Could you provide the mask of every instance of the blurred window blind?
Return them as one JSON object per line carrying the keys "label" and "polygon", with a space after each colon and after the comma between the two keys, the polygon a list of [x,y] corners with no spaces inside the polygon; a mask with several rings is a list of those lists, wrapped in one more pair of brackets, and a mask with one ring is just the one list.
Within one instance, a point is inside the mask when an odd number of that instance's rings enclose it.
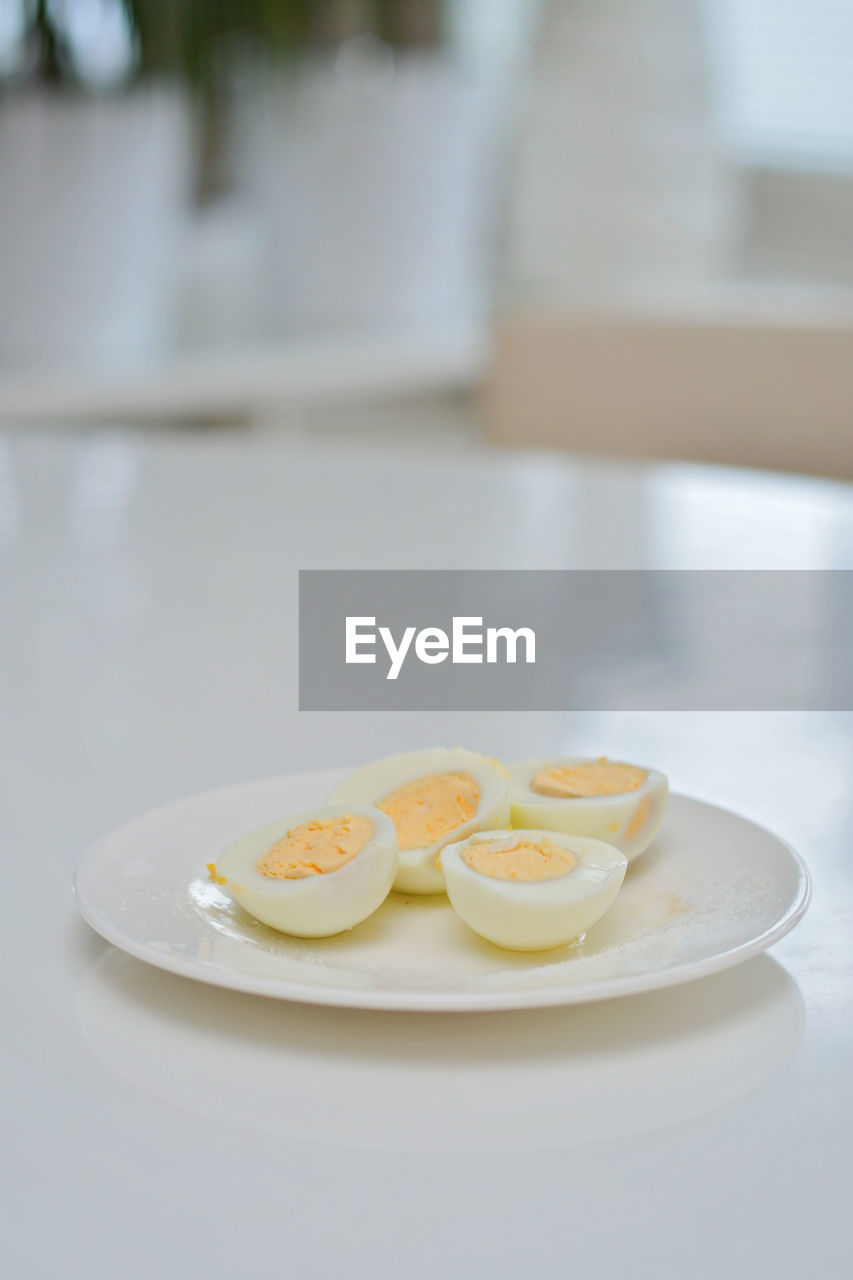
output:
{"label": "blurred window blind", "polygon": [[853,0],[705,0],[713,53],[720,122],[725,142],[742,156],[779,165],[853,168]]}

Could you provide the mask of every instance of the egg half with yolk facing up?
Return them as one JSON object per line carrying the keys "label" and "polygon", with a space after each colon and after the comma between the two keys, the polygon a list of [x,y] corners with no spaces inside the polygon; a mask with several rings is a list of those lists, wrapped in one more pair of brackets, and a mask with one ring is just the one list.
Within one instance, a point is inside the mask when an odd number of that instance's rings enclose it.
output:
{"label": "egg half with yolk facing up", "polygon": [[350,774],[333,790],[329,803],[340,804],[359,803],[376,806],[393,821],[399,846],[398,869],[393,888],[405,893],[428,894],[444,892],[444,879],[437,857],[448,842],[461,839],[477,831],[508,825],[510,812],[508,776],[502,766],[493,759],[461,748],[434,748],[385,757]]}
{"label": "egg half with yolk facing up", "polygon": [[529,827],[587,836],[607,842],[622,850],[630,861],[649,846],[660,828],[668,797],[668,781],[662,773],[636,765],[613,761],[603,757],[552,757],[518,761],[507,766],[510,777],[512,824],[517,827]]}
{"label": "egg half with yolk facing up", "polygon": [[577,939],[601,918],[613,902],[623,882],[628,860],[623,853],[609,844],[594,839],[532,829],[517,829],[485,832],[447,846],[441,854],[448,896],[459,917],[475,932],[502,948],[526,951],[556,948]]}
{"label": "egg half with yolk facing up", "polygon": [[323,937],[349,930],[370,916],[388,896],[397,868],[397,842],[393,822],[384,814],[370,806],[348,805],[315,810],[288,817],[255,829],[227,846],[216,863],[208,867],[212,879],[226,886],[239,905],[262,922],[282,932],[302,937]]}

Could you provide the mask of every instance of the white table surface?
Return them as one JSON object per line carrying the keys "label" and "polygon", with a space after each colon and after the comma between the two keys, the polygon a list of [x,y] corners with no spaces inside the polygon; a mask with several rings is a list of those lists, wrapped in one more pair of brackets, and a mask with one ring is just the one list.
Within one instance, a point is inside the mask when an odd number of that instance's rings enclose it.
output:
{"label": "white table surface", "polygon": [[[300,567],[853,567],[853,490],[823,482],[678,466],[584,465],[564,458],[299,446],[233,434],[9,431],[0,437],[0,834],[7,902],[2,934],[3,1134],[0,1265],[9,1277],[135,1277],[330,1276],[543,1276],[839,1279],[853,1273],[848,1172],[853,1136],[853,717],[849,714],[618,714],[300,715],[296,710],[295,570]],[[816,889],[807,919],[768,955],[694,985],[595,1006],[477,1016],[369,1014],[298,1006],[207,988],[147,967],[109,948],[77,918],[70,887],[73,866],[92,837],[136,812],[195,790],[282,771],[342,765],[394,750],[440,741],[510,755],[578,748],[656,762],[677,789],[736,808],[786,837],[810,862]]]}

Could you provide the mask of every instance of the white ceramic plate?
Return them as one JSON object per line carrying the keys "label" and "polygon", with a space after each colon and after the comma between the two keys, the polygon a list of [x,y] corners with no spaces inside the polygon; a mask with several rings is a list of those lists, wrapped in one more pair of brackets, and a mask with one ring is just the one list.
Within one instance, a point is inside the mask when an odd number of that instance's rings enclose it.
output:
{"label": "white ceramic plate", "polygon": [[664,825],[654,845],[631,866],[614,906],[580,943],[549,952],[524,954],[503,951],[477,937],[458,918],[444,896],[421,898],[395,894],[367,921],[349,933],[321,941],[290,938],[261,925],[235,905],[225,891],[210,883],[205,869],[227,842],[248,829],[322,802],[343,773],[322,772],[273,778],[197,795],[140,817],[97,841],[83,858],[74,883],[82,916],[109,942],[148,963],[210,984],[309,1003],[381,1009],[444,1011],[532,1007],[586,1002],[678,984],[733,965],[766,949],[792,928],[806,910],[810,893],[809,875],[797,854],[768,831],[730,812],[679,795],[672,796]]}

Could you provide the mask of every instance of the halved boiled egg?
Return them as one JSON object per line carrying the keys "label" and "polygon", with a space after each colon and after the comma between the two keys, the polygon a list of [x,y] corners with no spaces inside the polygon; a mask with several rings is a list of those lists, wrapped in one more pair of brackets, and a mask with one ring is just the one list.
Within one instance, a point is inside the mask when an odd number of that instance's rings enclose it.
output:
{"label": "halved boiled egg", "polygon": [[602,917],[619,892],[627,866],[625,854],[608,844],[594,839],[532,829],[481,832],[468,839],[448,845],[441,854],[448,896],[456,912],[475,932],[499,946],[515,950],[541,950],[561,946],[579,937]]}
{"label": "halved boiled egg", "polygon": [[477,831],[509,824],[509,784],[505,769],[492,759],[464,749],[435,748],[389,756],[355,771],[335,788],[329,803],[346,804],[358,802],[376,806],[393,821],[399,846],[398,869],[393,888],[418,895],[444,892],[444,878],[437,860],[442,848],[452,840],[459,840]]}
{"label": "halved boiled egg", "polygon": [[372,914],[388,895],[396,872],[397,844],[393,823],[386,815],[369,806],[349,805],[320,809],[285,818],[251,831],[227,846],[216,863],[208,867],[212,879],[226,886],[239,904],[260,921],[280,931],[303,937],[323,937],[349,930]]}
{"label": "halved boiled egg", "polygon": [[629,861],[647,848],[660,828],[668,798],[668,781],[662,773],[632,764],[612,761],[606,758],[550,757],[516,762],[507,766],[511,781],[512,822],[514,826],[533,827],[592,837],[614,845],[625,853]]}

